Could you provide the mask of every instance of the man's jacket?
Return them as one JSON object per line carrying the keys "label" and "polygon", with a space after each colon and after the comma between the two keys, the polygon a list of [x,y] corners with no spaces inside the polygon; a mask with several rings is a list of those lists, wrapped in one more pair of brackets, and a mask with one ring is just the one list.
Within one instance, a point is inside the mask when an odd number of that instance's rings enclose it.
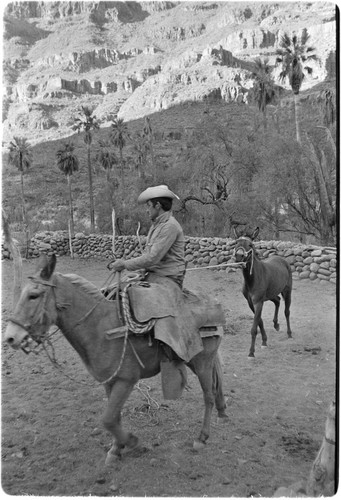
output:
{"label": "man's jacket", "polygon": [[132,271],[143,269],[161,276],[174,277],[178,277],[183,275],[185,270],[185,264],[184,253],[185,241],[182,228],[169,210],[156,218],[149,231],[144,252],[142,256],[127,260],[125,266],[127,270]]}

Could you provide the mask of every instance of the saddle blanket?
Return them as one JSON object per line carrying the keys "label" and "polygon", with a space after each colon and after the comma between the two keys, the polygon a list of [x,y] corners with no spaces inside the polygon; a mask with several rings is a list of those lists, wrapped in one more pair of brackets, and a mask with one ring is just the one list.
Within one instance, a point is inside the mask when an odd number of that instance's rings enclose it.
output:
{"label": "saddle blanket", "polygon": [[222,336],[221,329],[216,328],[212,334],[206,327],[219,327],[225,325],[225,317],[221,306],[216,300],[197,295],[187,290],[181,290],[178,285],[170,279],[153,275],[149,275],[147,287],[145,283],[133,283],[128,289],[130,304],[135,319],[139,322],[146,322],[152,319],[156,319],[154,330],[155,338],[169,345],[180,358],[187,362],[203,349],[202,339],[199,330],[202,326],[207,330],[203,336],[216,335]]}

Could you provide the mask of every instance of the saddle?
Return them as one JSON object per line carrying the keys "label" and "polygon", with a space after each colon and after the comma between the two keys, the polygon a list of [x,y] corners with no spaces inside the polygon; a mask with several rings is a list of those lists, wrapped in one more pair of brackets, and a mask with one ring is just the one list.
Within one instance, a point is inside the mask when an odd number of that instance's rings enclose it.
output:
{"label": "saddle", "polygon": [[182,309],[190,309],[195,318],[197,328],[206,327],[215,327],[225,325],[224,313],[220,304],[203,296],[200,297],[187,289],[182,290],[182,294],[174,293],[168,293],[163,285],[156,283],[136,283],[129,287],[128,291],[131,307],[137,320],[141,322],[147,322],[152,318],[156,319],[168,316],[176,317],[179,306],[183,306]]}
{"label": "saddle", "polygon": [[[181,359],[187,362],[203,349],[202,337],[216,335],[221,336],[222,332],[218,328],[225,325],[225,317],[222,307],[216,300],[196,294],[188,290],[181,290],[178,285],[168,278],[155,277],[155,282],[133,281],[126,285],[125,292],[129,299],[130,312],[134,320],[141,324],[147,324],[153,322],[155,338],[170,346]],[[108,297],[114,293],[103,293]]]}

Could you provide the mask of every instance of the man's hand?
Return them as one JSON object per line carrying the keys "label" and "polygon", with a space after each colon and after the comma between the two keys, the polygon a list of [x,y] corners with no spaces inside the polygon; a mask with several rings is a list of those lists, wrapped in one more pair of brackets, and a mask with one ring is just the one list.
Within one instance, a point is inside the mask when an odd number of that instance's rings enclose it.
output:
{"label": "man's hand", "polygon": [[115,272],[119,272],[125,269],[125,261],[122,259],[118,259],[113,262],[109,263],[107,267],[110,268],[108,269]]}

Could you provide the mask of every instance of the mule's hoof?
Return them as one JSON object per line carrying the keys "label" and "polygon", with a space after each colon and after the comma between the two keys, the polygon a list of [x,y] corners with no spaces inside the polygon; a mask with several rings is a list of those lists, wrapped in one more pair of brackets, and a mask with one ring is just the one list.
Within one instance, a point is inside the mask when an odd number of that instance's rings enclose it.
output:
{"label": "mule's hoof", "polygon": [[130,434],[128,439],[126,445],[125,445],[128,450],[134,450],[138,445],[138,438],[132,434]]}
{"label": "mule's hoof", "polygon": [[194,440],[193,447],[194,451],[198,451],[202,450],[205,446],[205,443],[199,440]]}
{"label": "mule's hoof", "polygon": [[107,454],[105,461],[105,466],[111,466],[118,462],[117,461],[121,459],[121,455],[111,451],[110,449],[109,452]]}
{"label": "mule's hoof", "polygon": [[255,360],[255,356],[253,355],[248,355],[248,358],[246,359],[253,361]]}
{"label": "mule's hoof", "polygon": [[261,349],[266,349],[269,347],[266,345],[261,345]]}
{"label": "mule's hoof", "polygon": [[277,325],[274,325],[274,329],[277,331],[281,330],[280,329],[280,325],[279,324],[275,324]]}
{"label": "mule's hoof", "polygon": [[147,447],[138,445],[131,449],[128,449],[127,451],[127,455],[129,455],[129,457],[137,458],[151,451],[151,449]]}
{"label": "mule's hoof", "polygon": [[218,422],[221,423],[226,423],[229,419],[228,415],[225,413],[218,413]]}
{"label": "mule's hoof", "polygon": [[228,416],[226,412],[226,404],[224,408],[217,409],[218,417],[221,418],[228,418]]}

